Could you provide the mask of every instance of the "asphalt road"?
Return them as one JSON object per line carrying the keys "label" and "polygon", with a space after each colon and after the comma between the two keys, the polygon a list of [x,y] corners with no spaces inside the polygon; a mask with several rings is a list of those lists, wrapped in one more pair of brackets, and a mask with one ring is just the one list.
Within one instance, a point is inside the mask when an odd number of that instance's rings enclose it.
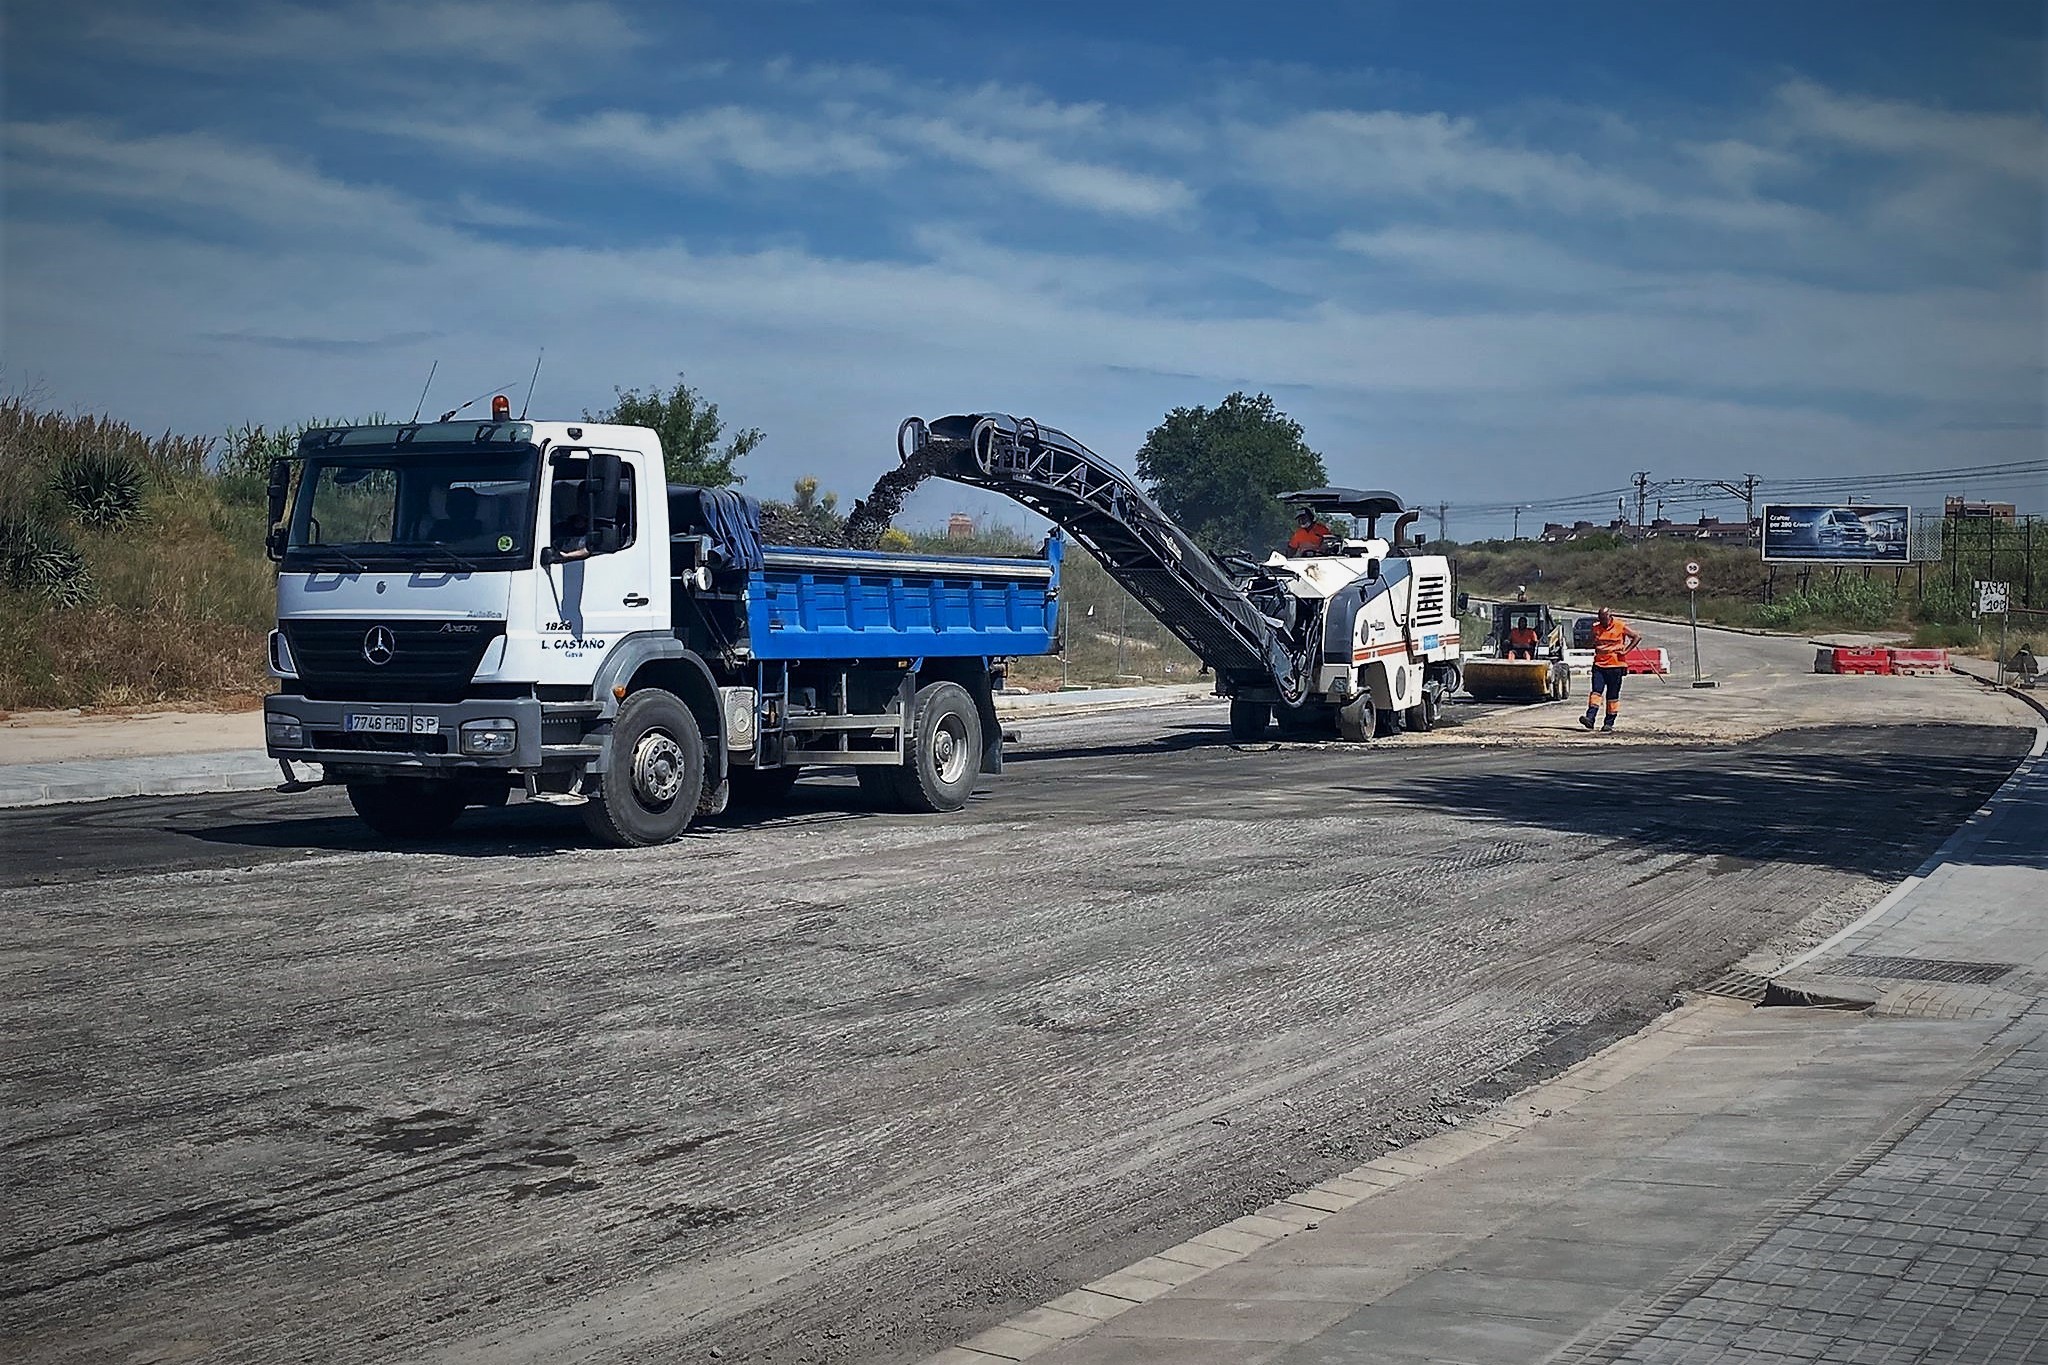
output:
{"label": "asphalt road", "polygon": [[2017,729],[1916,726],[1804,731],[1733,748],[1317,748],[1232,749],[1210,704],[1030,724],[1009,771],[954,818],[870,811],[850,783],[805,783],[781,815],[724,819],[663,850],[591,850],[572,814],[511,808],[428,850],[376,851],[332,794],[134,801],[0,814],[0,1204],[0,1351],[18,1361],[671,1361],[903,1361],[1435,1127],[1625,1031],[1809,912],[1844,914],[1911,869],[2010,772],[2028,739]]}

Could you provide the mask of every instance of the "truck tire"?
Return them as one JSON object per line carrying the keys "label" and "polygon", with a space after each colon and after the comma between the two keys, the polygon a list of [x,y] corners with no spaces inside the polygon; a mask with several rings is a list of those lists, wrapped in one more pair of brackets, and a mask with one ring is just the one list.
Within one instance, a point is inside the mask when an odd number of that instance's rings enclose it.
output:
{"label": "truck tire", "polygon": [[759,807],[777,804],[787,799],[800,774],[800,767],[792,765],[762,770],[737,766],[728,771],[732,804]]}
{"label": "truck tire", "polygon": [[904,770],[898,766],[862,765],[853,769],[861,792],[880,804],[891,807],[901,807],[904,803],[900,780],[904,775]]}
{"label": "truck tire", "polygon": [[610,764],[595,796],[581,807],[587,828],[600,841],[618,847],[652,846],[673,840],[687,828],[704,794],[705,753],[700,728],[689,708],[675,694],[650,687],[630,694],[619,709],[610,738]]}
{"label": "truck tire", "polygon": [[1404,718],[1406,730],[1417,733],[1426,733],[1436,728],[1441,712],[1440,694],[1426,687],[1420,701],[1406,711]]}
{"label": "truck tire", "polygon": [[417,779],[396,779],[385,781],[347,784],[348,799],[360,819],[376,833],[395,839],[424,839],[447,833],[468,803],[464,789],[454,782]]}
{"label": "truck tire", "polygon": [[1272,715],[1271,703],[1233,696],[1230,701],[1230,736],[1233,742],[1242,743],[1258,742],[1265,738]]}
{"label": "truck tire", "polygon": [[1338,709],[1337,716],[1338,733],[1342,739],[1354,743],[1370,742],[1375,736],[1377,725],[1377,715],[1369,692],[1358,696]]}
{"label": "truck tire", "polygon": [[981,718],[968,690],[953,682],[934,682],[917,690],[905,736],[905,764],[895,772],[900,802],[908,810],[924,813],[959,811],[966,804],[979,775],[982,746]]}

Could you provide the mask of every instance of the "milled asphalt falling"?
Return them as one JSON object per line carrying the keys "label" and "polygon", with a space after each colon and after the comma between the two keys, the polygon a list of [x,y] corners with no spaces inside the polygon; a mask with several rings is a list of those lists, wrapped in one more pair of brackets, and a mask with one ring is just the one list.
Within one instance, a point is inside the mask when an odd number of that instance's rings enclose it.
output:
{"label": "milled asphalt falling", "polygon": [[130,801],[0,814],[0,1015],[1,1345],[16,1360],[400,1361],[896,1361],[919,1355],[1443,1124],[1621,1034],[1809,913],[1838,917],[1874,901],[1976,807],[2025,750],[2023,731],[1901,725],[1801,731],[1730,748],[1232,748],[1213,703],[1029,724],[1009,770],[952,818],[879,813],[848,782],[806,781],[781,814],[727,817],[666,848],[627,853],[588,848],[573,814],[522,809],[476,815],[454,840],[411,852],[376,851],[333,793]]}

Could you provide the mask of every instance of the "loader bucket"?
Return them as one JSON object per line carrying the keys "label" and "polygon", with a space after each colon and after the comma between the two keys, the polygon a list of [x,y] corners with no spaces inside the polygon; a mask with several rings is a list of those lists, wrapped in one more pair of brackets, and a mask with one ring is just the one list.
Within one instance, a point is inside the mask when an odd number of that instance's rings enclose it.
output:
{"label": "loader bucket", "polygon": [[1512,660],[1468,658],[1461,661],[1465,691],[1478,700],[1538,702],[1553,699],[1558,695],[1552,662],[1545,660]]}

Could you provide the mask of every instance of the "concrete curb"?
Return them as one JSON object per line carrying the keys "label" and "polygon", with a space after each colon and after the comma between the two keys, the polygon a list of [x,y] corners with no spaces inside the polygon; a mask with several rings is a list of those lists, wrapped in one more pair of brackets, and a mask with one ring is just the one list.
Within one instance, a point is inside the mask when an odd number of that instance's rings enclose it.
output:
{"label": "concrete curb", "polygon": [[2048,704],[2035,695],[2031,689],[2022,689],[2011,683],[2001,685],[1993,679],[1985,677],[1952,661],[1950,665],[1950,672],[1962,676],[1990,689],[2001,692],[2021,702],[2042,716],[2048,722]]}
{"label": "concrete curb", "polygon": [[276,786],[283,779],[277,765],[263,750],[235,750],[195,754],[0,766],[0,809],[148,796],[188,795],[264,789]]}
{"label": "concrete curb", "polygon": [[[92,759],[0,765],[0,810],[129,798],[211,794],[272,789],[283,780],[277,762],[259,748],[115,759]],[[1209,694],[1207,686],[1100,689],[1090,692],[1041,693],[997,698],[997,713],[1005,722],[1056,718],[1201,700]],[[318,765],[300,764],[301,771]]]}

